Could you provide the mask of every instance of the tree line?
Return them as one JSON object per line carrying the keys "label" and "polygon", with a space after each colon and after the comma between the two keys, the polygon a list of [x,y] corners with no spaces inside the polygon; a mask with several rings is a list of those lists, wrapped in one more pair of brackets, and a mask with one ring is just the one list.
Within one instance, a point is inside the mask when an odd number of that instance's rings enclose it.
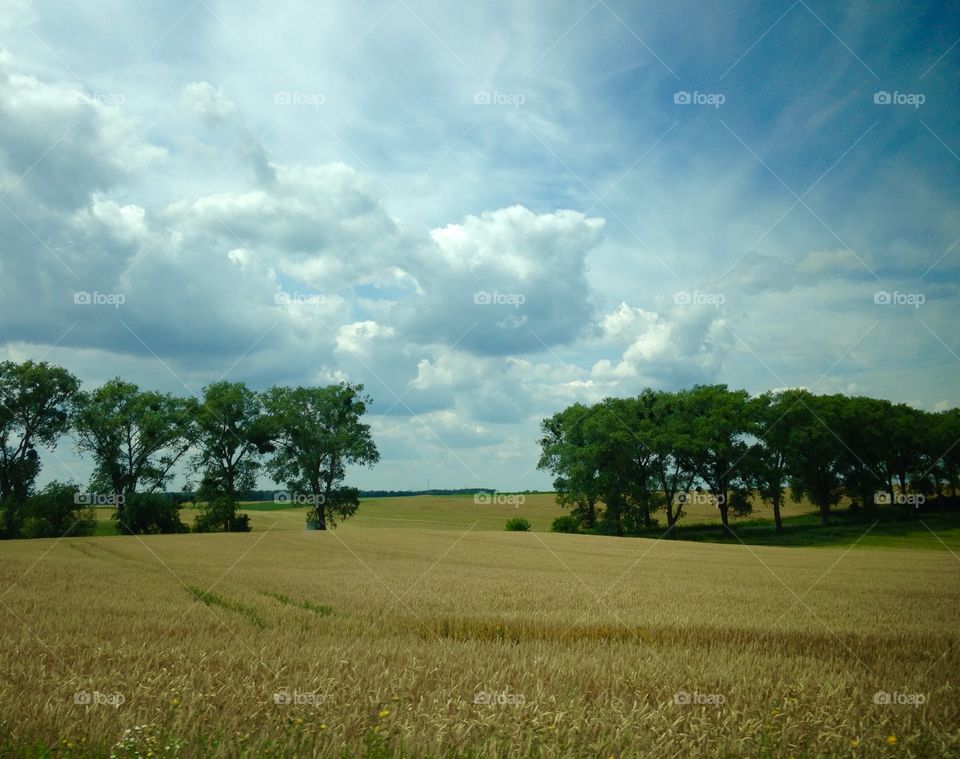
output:
{"label": "tree line", "polygon": [[[218,381],[205,387],[200,398],[182,397],[144,389],[117,377],[90,391],[82,390],[80,381],[65,368],[43,362],[0,361],[0,535],[6,538],[59,535],[73,526],[72,535],[91,530],[92,516],[86,506],[106,502],[115,507],[114,516],[122,530],[135,533],[188,531],[179,518],[178,499],[163,494],[179,463],[196,480],[187,482],[190,499],[202,506],[194,527],[199,531],[249,531],[248,516],[237,513],[237,505],[255,486],[261,471],[280,482],[310,506],[308,517],[319,530],[354,515],[359,505],[358,490],[343,484],[347,465],[374,465],[380,458],[368,425],[360,421],[370,401],[360,384],[341,383],[322,387],[273,387],[258,393],[241,382]],[[37,492],[34,485],[41,470],[40,449],[53,449],[62,437],[72,432],[79,452],[90,455],[95,466],[88,492],[82,494],[76,484],[54,482]]]}
{"label": "tree line", "polygon": [[542,421],[539,468],[552,473],[559,502],[571,510],[570,519],[583,528],[619,535],[653,529],[655,513],[664,512],[669,530],[685,515],[684,508],[695,499],[703,499],[717,507],[724,530],[729,531],[729,517],[750,514],[755,499],[771,505],[777,531],[783,530],[781,510],[788,489],[797,500],[805,497],[817,507],[823,525],[845,497],[851,508],[871,515],[885,503],[915,504],[931,498],[955,500],[960,462],[960,409],[933,413],[881,399],[840,394],[816,395],[804,389],[775,390],[752,398],[745,390],[733,390],[724,385],[702,385],[679,391],[644,390],[634,398],[607,398],[593,405],[576,403]]}

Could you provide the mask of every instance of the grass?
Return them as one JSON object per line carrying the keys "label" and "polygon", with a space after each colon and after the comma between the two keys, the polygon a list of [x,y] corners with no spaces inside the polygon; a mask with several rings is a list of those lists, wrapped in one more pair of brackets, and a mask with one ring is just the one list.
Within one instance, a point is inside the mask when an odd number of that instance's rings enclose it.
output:
{"label": "grass", "polygon": [[[254,533],[11,541],[0,544],[0,708],[0,755],[106,756],[123,741],[121,755],[184,756],[630,757],[637,756],[954,756],[960,753],[960,563],[947,549],[849,546],[808,548],[551,534],[504,532],[500,514],[488,530],[467,520],[465,528],[364,521],[358,518],[328,533],[304,530],[302,513],[258,512]],[[122,706],[75,703],[80,691],[123,694]],[[922,706],[875,703],[880,692],[924,696]]]}
{"label": "grass", "polygon": [[186,586],[186,591],[198,601],[209,606],[216,606],[240,614],[260,629],[265,629],[267,625],[260,611],[253,607],[235,600],[231,600],[194,586]]}
{"label": "grass", "polygon": [[[784,517],[784,532],[776,533],[771,520],[754,518],[735,520],[730,523],[736,536],[732,538],[725,535],[719,524],[681,524],[676,527],[673,537],[679,540],[720,543],[741,542],[750,545],[761,545],[802,547],[859,545],[877,547],[960,550],[960,514],[949,512],[944,514],[930,513],[904,516],[898,511],[883,512],[875,517],[860,517],[841,511],[831,517],[831,524],[822,527],[819,515],[812,513]],[[666,529],[659,529],[647,537],[659,537]]]}
{"label": "grass", "polygon": [[[915,513],[903,520],[900,509],[888,508],[881,513],[881,521],[873,527],[874,520],[855,516],[842,507],[834,513],[831,526],[821,528],[819,516],[808,502],[788,501],[783,510],[785,531],[778,534],[774,529],[771,508],[758,504],[750,517],[732,519],[731,524],[737,538],[724,536],[716,509],[706,504],[691,504],[685,507],[686,514],[673,533],[674,539],[718,543],[741,542],[751,545],[810,546],[838,546],[853,545],[911,548],[960,551],[960,514]],[[568,512],[558,505],[553,494],[532,494],[519,506],[475,504],[471,496],[427,496],[363,499],[360,510],[348,525],[358,528],[442,529],[462,532],[466,530],[504,530],[508,519],[521,516],[529,521],[534,532],[549,532],[553,519]],[[254,530],[303,528],[306,508],[254,509],[255,504],[243,504],[243,510],[250,514]],[[662,523],[644,537],[661,538],[666,532],[666,525]]]}
{"label": "grass", "polygon": [[329,616],[333,611],[332,607],[324,604],[318,604],[309,600],[297,601],[283,594],[262,591],[263,594],[276,600],[283,604],[300,608],[310,611],[320,616]]}
{"label": "grass", "polygon": [[[844,507],[836,509],[829,527],[821,527],[819,517],[810,503],[788,500],[783,509],[784,531],[778,534],[774,529],[771,508],[758,503],[753,514],[745,518],[733,518],[731,524],[737,537],[731,539],[722,532],[718,512],[708,504],[687,504],[686,514],[672,534],[674,539],[717,543],[740,542],[750,545],[773,545],[801,547],[858,545],[960,551],[960,514],[913,513],[903,520],[900,509],[885,507],[879,523],[853,515]],[[503,530],[508,519],[520,516],[528,520],[534,532],[549,532],[553,519],[568,512],[556,503],[554,493],[527,494],[519,507],[503,504],[477,504],[471,495],[449,496],[418,496],[362,499],[358,513],[349,523],[351,528],[441,529],[462,532],[468,530]],[[308,507],[270,502],[246,502],[240,509],[249,514],[254,531],[303,529]],[[115,523],[109,519],[112,508],[95,509],[98,520],[95,535],[115,535]],[[643,537],[660,538],[666,533],[666,525],[662,523]],[[187,524],[191,524],[197,512],[195,508],[184,508],[180,513]]]}

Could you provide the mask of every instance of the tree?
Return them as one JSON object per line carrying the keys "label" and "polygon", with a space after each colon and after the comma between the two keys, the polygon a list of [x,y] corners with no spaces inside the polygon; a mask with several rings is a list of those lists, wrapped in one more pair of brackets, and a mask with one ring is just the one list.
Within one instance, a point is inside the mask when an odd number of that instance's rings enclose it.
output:
{"label": "tree", "polygon": [[845,463],[842,476],[845,493],[854,505],[866,513],[875,512],[878,507],[875,496],[878,491],[894,492],[891,488],[893,476],[890,439],[895,433],[891,423],[896,413],[895,407],[888,401],[864,397],[849,397],[838,395],[833,397],[832,407],[834,411],[833,430],[841,440],[845,455]]}
{"label": "tree", "polygon": [[643,391],[639,399],[648,410],[646,430],[640,435],[646,438],[654,455],[653,464],[669,527],[673,527],[683,515],[684,499],[678,498],[688,493],[695,477],[692,463],[690,410],[685,393]]}
{"label": "tree", "polygon": [[791,489],[796,498],[807,496],[818,508],[823,526],[828,524],[831,507],[838,503],[844,492],[844,477],[848,459],[848,452],[837,431],[840,427],[842,398],[838,396],[816,396],[805,390],[785,390],[783,400],[787,407],[784,419],[789,428],[788,465],[791,476]]}
{"label": "tree", "polygon": [[932,424],[929,414],[904,404],[895,404],[892,408],[888,424],[888,438],[885,445],[888,455],[887,475],[890,480],[890,491],[892,496],[895,492],[893,484],[899,485],[899,493],[906,494],[915,481],[918,486],[929,470],[923,454],[925,438],[929,437]]}
{"label": "tree", "polygon": [[658,506],[653,487],[655,454],[645,437],[649,430],[649,406],[637,398],[608,398],[595,406],[592,414],[588,417],[586,429],[594,459],[606,509],[603,516],[606,522],[616,534],[654,528],[652,513]]}
{"label": "tree", "polygon": [[555,476],[553,484],[560,505],[571,509],[572,514],[585,527],[592,530],[597,524],[597,506],[600,496],[596,465],[589,454],[585,432],[584,421],[591,411],[589,407],[576,403],[546,419],[541,424],[542,436],[540,440],[541,454],[538,464],[539,469],[548,471]]}
{"label": "tree", "polygon": [[79,381],[68,370],[46,363],[29,360],[21,363],[9,361],[0,362],[0,504],[4,508],[3,535],[9,538],[16,537],[19,533],[24,514],[24,507],[40,469],[37,445],[52,449],[70,424],[69,408],[79,388]]}
{"label": "tree", "polygon": [[776,530],[780,532],[783,528],[781,509],[785,493],[790,480],[788,465],[788,448],[790,441],[790,421],[787,413],[790,409],[789,403],[799,402],[781,391],[766,393],[750,401],[749,415],[751,420],[750,433],[759,440],[749,448],[745,461],[748,483],[762,500],[771,503],[773,510]]}
{"label": "tree", "polygon": [[929,429],[924,441],[924,454],[934,479],[934,491],[941,509],[945,495],[945,488],[949,486],[951,497],[956,498],[960,468],[960,409],[952,409],[932,415]]}
{"label": "tree", "polygon": [[80,450],[90,453],[95,463],[94,480],[110,486],[113,494],[129,495],[141,489],[150,492],[165,487],[175,465],[188,450],[194,438],[191,403],[187,400],[151,391],[142,391],[134,384],[115,378],[90,393],[82,393],[78,396],[74,421]]}
{"label": "tree", "polygon": [[274,438],[274,451],[266,466],[272,477],[309,501],[311,507],[309,516],[321,530],[353,515],[359,506],[358,489],[342,485],[348,465],[372,466],[380,460],[369,426],[360,421],[370,401],[360,384],[341,383],[324,387],[273,387],[266,393],[264,402]]}
{"label": "tree", "polygon": [[235,519],[236,506],[243,495],[255,488],[260,456],[272,449],[270,420],[264,415],[262,397],[244,384],[221,381],[205,387],[202,401],[192,403],[196,426],[196,444],[200,451],[191,460],[191,468],[201,476],[197,497],[207,503],[206,510],[216,512],[216,520],[208,519],[203,525],[215,521],[225,531],[244,526]]}
{"label": "tree", "polygon": [[691,467],[711,491],[717,502],[724,528],[729,531],[729,511],[733,492],[746,487],[746,467],[744,460],[748,447],[745,438],[750,426],[748,407],[749,395],[743,390],[730,391],[725,384],[709,386],[696,386],[685,394],[685,416],[690,433],[689,448]]}

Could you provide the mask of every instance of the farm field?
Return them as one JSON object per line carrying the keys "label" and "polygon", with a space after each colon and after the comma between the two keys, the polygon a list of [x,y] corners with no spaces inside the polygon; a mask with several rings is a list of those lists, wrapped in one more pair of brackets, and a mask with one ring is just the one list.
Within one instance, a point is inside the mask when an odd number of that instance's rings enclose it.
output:
{"label": "farm field", "polygon": [[[834,527],[822,528],[814,506],[805,501],[788,500],[783,509],[786,533],[779,536],[774,532],[772,510],[757,502],[753,514],[746,518],[734,520],[732,525],[740,540],[748,544],[794,545],[850,545],[925,548],[941,550],[946,546],[960,552],[960,521],[951,516],[901,522],[886,520],[871,528],[870,522],[843,522]],[[376,527],[461,530],[502,530],[507,519],[520,515],[529,520],[533,531],[547,532],[555,518],[568,512],[557,504],[554,493],[525,494],[519,507],[505,504],[475,504],[472,496],[420,496],[362,499],[362,506],[348,524],[352,527]],[[715,529],[721,524],[716,509],[705,503],[690,503],[684,507],[687,515],[680,521],[677,538],[729,542]],[[242,508],[250,517],[254,530],[303,528],[306,508],[276,508],[274,503],[246,503]],[[185,522],[192,523],[195,511],[185,508],[182,513]],[[652,537],[660,537],[667,529],[662,522],[652,533]],[[111,509],[101,509],[100,520],[108,520]],[[845,517],[842,507],[837,514],[838,521]]]}
{"label": "farm field", "polygon": [[[328,533],[304,530],[301,510],[254,512],[254,533],[29,540],[0,543],[2,753],[11,756],[469,756],[953,756],[960,752],[960,627],[960,559],[946,546],[906,549],[869,547],[780,548],[502,531],[503,514],[460,528],[376,523],[399,507],[366,502],[355,519]],[[412,508],[419,519],[453,506],[432,504]],[[548,503],[534,503],[534,525],[548,523]]]}
{"label": "farm field", "polygon": [[[782,507],[786,529],[780,536],[774,532],[771,509],[760,504],[756,504],[754,513],[747,518],[735,519],[732,526],[739,540],[749,545],[824,546],[877,546],[942,550],[946,547],[960,553],[960,521],[954,515],[935,515],[930,518],[898,521],[887,518],[872,527],[870,521],[845,521],[843,509],[837,511],[838,525],[822,528],[813,506],[808,503],[790,500]],[[532,531],[547,532],[553,520],[566,512],[556,501],[553,493],[526,494],[520,507],[503,504],[475,504],[471,496],[419,496],[361,499],[362,507],[348,524],[351,528],[377,527],[452,530],[502,530],[507,519],[521,515],[530,521]],[[248,502],[241,505],[241,510],[250,515],[252,527],[256,532],[271,529],[298,530],[303,528],[307,509],[269,502]],[[729,542],[717,529],[720,523],[715,509],[705,504],[689,504],[676,532],[677,539],[713,542]],[[116,535],[116,524],[110,519],[113,509],[109,507],[94,508],[97,516],[97,535]],[[181,519],[191,526],[199,511],[193,508],[182,508]],[[658,539],[667,529],[662,523],[650,535]]]}

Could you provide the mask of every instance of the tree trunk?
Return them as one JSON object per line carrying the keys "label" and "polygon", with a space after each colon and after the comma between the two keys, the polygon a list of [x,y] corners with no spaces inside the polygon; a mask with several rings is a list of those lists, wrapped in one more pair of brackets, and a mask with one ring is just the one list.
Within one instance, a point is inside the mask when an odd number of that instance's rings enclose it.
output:
{"label": "tree trunk", "polygon": [[773,508],[775,520],[776,532],[783,532],[783,527],[781,513],[781,505],[779,495],[773,498]]}
{"label": "tree trunk", "polygon": [[594,499],[590,498],[587,503],[586,516],[585,521],[586,527],[591,529],[595,526],[596,518],[596,511]]}
{"label": "tree trunk", "polygon": [[724,530],[728,533],[732,532],[729,526],[729,518],[728,514],[729,510],[729,505],[724,494],[723,502],[717,504],[721,515],[721,519]]}

